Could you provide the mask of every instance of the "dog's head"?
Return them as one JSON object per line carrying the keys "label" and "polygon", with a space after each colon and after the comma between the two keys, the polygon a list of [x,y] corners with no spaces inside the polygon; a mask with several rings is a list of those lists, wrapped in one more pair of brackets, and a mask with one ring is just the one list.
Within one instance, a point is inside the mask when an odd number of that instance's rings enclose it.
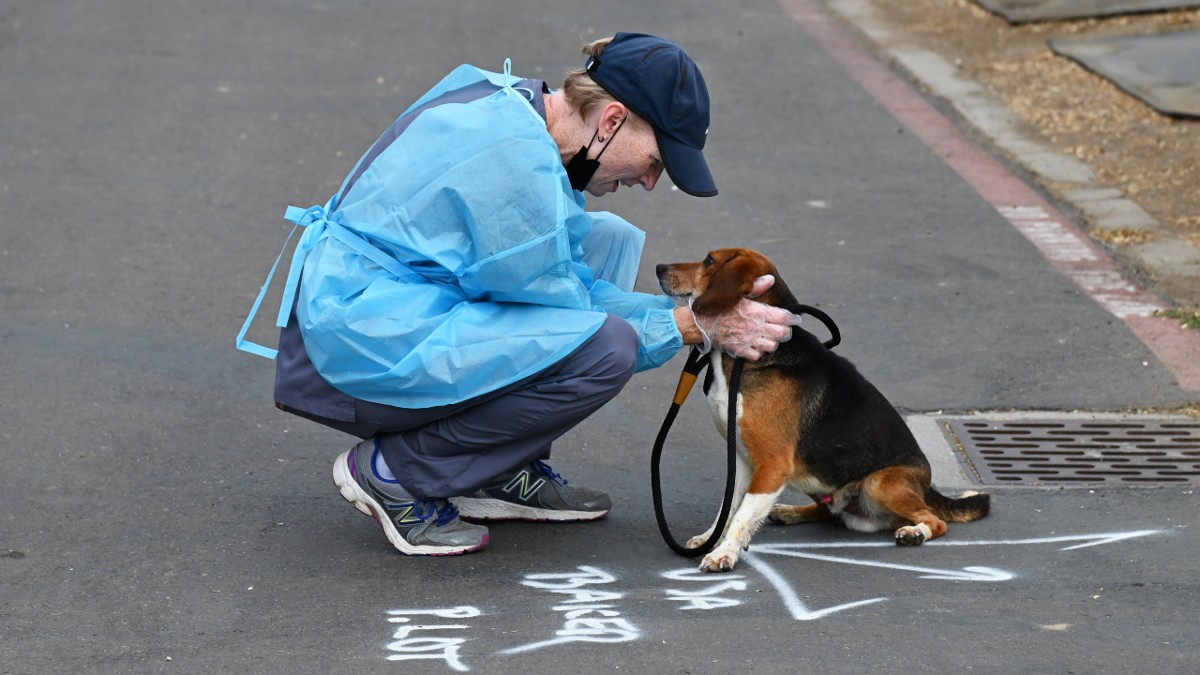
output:
{"label": "dog's head", "polygon": [[779,276],[775,265],[764,255],[754,250],[742,248],[729,248],[711,251],[704,260],[697,262],[662,264],[655,266],[661,288],[669,296],[686,301],[691,300],[693,309],[697,314],[708,315],[719,314],[733,307],[750,293],[756,281],[765,274],[775,277],[775,283],[765,292],[754,299],[764,303],[779,306],[787,305],[789,293]]}

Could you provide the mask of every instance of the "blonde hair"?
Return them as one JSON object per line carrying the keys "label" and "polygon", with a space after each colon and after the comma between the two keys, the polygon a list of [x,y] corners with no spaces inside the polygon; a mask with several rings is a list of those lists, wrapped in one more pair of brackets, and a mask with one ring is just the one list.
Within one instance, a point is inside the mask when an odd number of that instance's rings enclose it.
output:
{"label": "blonde hair", "polygon": [[[563,87],[564,96],[569,104],[580,112],[581,116],[586,118],[589,112],[596,106],[615,100],[613,96],[595,82],[585,68],[570,68],[567,72]],[[585,44],[582,50],[582,54],[587,57],[600,55],[613,38],[607,37]]]}

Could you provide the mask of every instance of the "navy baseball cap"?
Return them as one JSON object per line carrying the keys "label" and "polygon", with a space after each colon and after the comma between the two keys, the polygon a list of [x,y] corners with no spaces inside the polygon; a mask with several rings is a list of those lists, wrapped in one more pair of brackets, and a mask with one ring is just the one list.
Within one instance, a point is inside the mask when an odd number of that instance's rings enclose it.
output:
{"label": "navy baseball cap", "polygon": [[709,94],[700,70],[684,50],[671,41],[651,35],[621,32],[616,34],[599,55],[590,57],[585,66],[592,79],[617,100],[648,121],[654,129],[666,171],[675,185],[688,194],[701,197],[715,196],[718,190],[702,153],[709,127]]}

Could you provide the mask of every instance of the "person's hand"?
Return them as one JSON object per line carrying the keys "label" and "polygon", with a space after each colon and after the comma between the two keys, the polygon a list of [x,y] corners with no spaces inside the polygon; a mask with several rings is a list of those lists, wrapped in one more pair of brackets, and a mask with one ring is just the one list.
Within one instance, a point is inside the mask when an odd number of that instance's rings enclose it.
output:
{"label": "person's hand", "polygon": [[749,294],[730,310],[716,315],[701,315],[693,313],[694,321],[704,336],[703,347],[705,352],[714,347],[734,356],[756,361],[764,355],[775,351],[779,344],[790,339],[792,335],[792,326],[800,325],[801,317],[786,310],[751,300],[765,292],[774,284],[775,278],[769,274],[756,280]]}

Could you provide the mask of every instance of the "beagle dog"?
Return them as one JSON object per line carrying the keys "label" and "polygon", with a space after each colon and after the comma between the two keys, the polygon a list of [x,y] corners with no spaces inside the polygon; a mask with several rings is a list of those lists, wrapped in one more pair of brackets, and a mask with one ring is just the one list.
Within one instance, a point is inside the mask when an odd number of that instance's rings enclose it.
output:
{"label": "beagle dog", "polygon": [[[783,525],[840,518],[848,529],[865,532],[893,529],[897,545],[913,546],[946,534],[948,522],[969,522],[986,516],[991,498],[984,493],[968,493],[955,500],[931,488],[931,467],[901,415],[847,360],[826,348],[813,334],[796,327],[790,340],[779,345],[777,351],[743,366],[737,419],[738,457],[732,514],[718,544],[701,562],[701,571],[730,571],[756,531],[766,519]],[[756,279],[772,274],[775,283],[755,300],[782,308],[798,303],[770,260],[761,253],[740,247],[713,251],[701,262],[657,265],[656,272],[663,291],[678,300],[691,301],[695,314],[716,315],[732,308],[749,293]],[[704,387],[720,434],[726,435],[728,388],[734,360],[715,349]],[[812,504],[796,506],[775,503],[788,484],[812,498]],[[698,548],[714,535],[715,521],[708,531],[687,541],[688,548]]]}

